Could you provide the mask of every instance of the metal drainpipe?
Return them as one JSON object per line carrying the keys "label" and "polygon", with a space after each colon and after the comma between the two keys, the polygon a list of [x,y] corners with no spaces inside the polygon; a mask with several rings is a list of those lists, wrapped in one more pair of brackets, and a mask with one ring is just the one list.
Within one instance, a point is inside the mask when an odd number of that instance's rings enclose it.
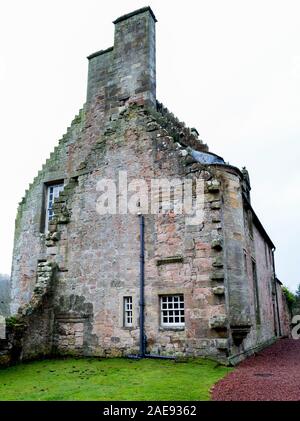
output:
{"label": "metal drainpipe", "polygon": [[281,335],[281,328],[280,319],[279,308],[278,299],[277,288],[277,284],[275,270],[275,264],[274,253],[275,249],[272,249],[272,255],[273,273],[274,280],[275,292],[276,305],[277,313],[278,328],[278,332],[279,338]]}
{"label": "metal drainpipe", "polygon": [[145,307],[144,298],[144,282],[145,284],[144,269],[145,256],[144,249],[145,251],[144,244],[144,216],[139,214],[140,224],[140,304],[139,302],[140,308],[140,357],[144,357],[146,352],[146,344],[144,326],[144,305]]}
{"label": "metal drainpipe", "polygon": [[144,309],[145,305],[144,298],[145,276],[144,264],[145,262],[145,247],[144,234],[145,226],[144,221],[144,217],[141,213],[139,216],[140,220],[140,346],[139,355],[128,355],[128,358],[133,359],[147,358],[171,360],[177,359],[173,356],[163,356],[155,354],[146,354],[146,337],[144,327],[144,320],[145,322],[144,313]]}

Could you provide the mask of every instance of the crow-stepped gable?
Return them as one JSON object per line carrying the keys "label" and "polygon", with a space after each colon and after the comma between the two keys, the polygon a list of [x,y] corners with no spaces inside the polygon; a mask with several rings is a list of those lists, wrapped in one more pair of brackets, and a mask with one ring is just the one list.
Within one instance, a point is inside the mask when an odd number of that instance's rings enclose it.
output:
{"label": "crow-stepped gable", "polygon": [[[0,364],[47,355],[64,354],[94,356],[209,356],[225,362],[235,363],[261,347],[288,333],[288,321],[280,284],[274,273],[274,246],[251,206],[249,173],[229,165],[219,156],[209,151],[208,146],[200,140],[196,129],[187,127],[156,99],[155,31],[156,19],[151,9],[146,7],[115,20],[114,46],[89,55],[87,97],[86,102],[26,192],[19,206],[16,220],[11,292],[11,317],[6,320],[6,338],[0,339]],[[177,212],[180,202],[177,196],[168,210],[164,209],[165,193],[163,189],[149,195],[146,200],[128,199],[136,214],[119,205],[129,197],[129,185],[150,188],[152,180],[178,180],[169,193],[173,200],[177,186],[187,191],[190,185],[193,200],[199,198],[195,209],[201,217],[197,223],[190,223],[185,212]],[[110,179],[109,192],[116,192],[116,198],[106,197],[112,208],[111,212],[101,212],[102,183]],[[158,212],[146,210],[149,202]]]}

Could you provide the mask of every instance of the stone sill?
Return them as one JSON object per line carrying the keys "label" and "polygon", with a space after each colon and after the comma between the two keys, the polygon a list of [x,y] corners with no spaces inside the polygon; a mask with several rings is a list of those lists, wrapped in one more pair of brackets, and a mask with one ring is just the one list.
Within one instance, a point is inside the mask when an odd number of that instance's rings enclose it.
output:
{"label": "stone sill", "polygon": [[156,261],[156,265],[159,266],[170,264],[179,263],[183,263],[184,261],[183,256],[177,255],[179,256],[171,256],[159,259]]}
{"label": "stone sill", "polygon": [[161,327],[163,326],[159,327],[159,331],[175,331],[173,332],[180,331],[185,331],[185,327],[184,326],[180,327],[170,327],[172,326],[168,327],[169,326]]}

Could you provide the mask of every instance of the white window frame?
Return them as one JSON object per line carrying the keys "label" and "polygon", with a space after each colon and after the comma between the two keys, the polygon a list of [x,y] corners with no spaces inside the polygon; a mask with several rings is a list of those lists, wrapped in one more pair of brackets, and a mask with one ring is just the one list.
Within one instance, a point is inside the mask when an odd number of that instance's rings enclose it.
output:
{"label": "white window frame", "polygon": [[184,298],[184,294],[175,294],[173,295],[164,295],[160,296],[160,311],[161,315],[160,321],[162,327],[185,327],[185,315]]}
{"label": "white window frame", "polygon": [[53,218],[54,216],[53,205],[54,199],[58,197],[61,191],[63,191],[64,187],[64,183],[60,183],[47,185],[46,204],[45,228],[46,233],[47,232],[49,223]]}
{"label": "white window frame", "polygon": [[124,323],[124,327],[132,327],[133,325],[133,301],[132,296],[127,296],[123,298],[123,307]]}

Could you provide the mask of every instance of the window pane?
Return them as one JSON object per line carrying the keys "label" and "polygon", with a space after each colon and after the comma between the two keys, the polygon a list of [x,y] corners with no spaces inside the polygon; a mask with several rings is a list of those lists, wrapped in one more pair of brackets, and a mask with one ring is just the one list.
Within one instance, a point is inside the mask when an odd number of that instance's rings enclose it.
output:
{"label": "window pane", "polygon": [[184,297],[181,295],[170,295],[168,296],[163,296],[160,298],[161,304],[161,324],[164,326],[184,326]]}
{"label": "window pane", "polygon": [[63,183],[60,184],[48,186],[47,191],[46,215],[45,220],[46,221],[45,225],[45,229],[47,232],[48,228],[48,225],[49,221],[53,219],[54,215],[53,208],[54,198],[58,197],[60,190],[61,192],[64,188],[64,187]]}
{"label": "window pane", "polygon": [[132,304],[132,297],[124,297],[124,325],[125,327],[129,327],[133,325],[133,321]]}

